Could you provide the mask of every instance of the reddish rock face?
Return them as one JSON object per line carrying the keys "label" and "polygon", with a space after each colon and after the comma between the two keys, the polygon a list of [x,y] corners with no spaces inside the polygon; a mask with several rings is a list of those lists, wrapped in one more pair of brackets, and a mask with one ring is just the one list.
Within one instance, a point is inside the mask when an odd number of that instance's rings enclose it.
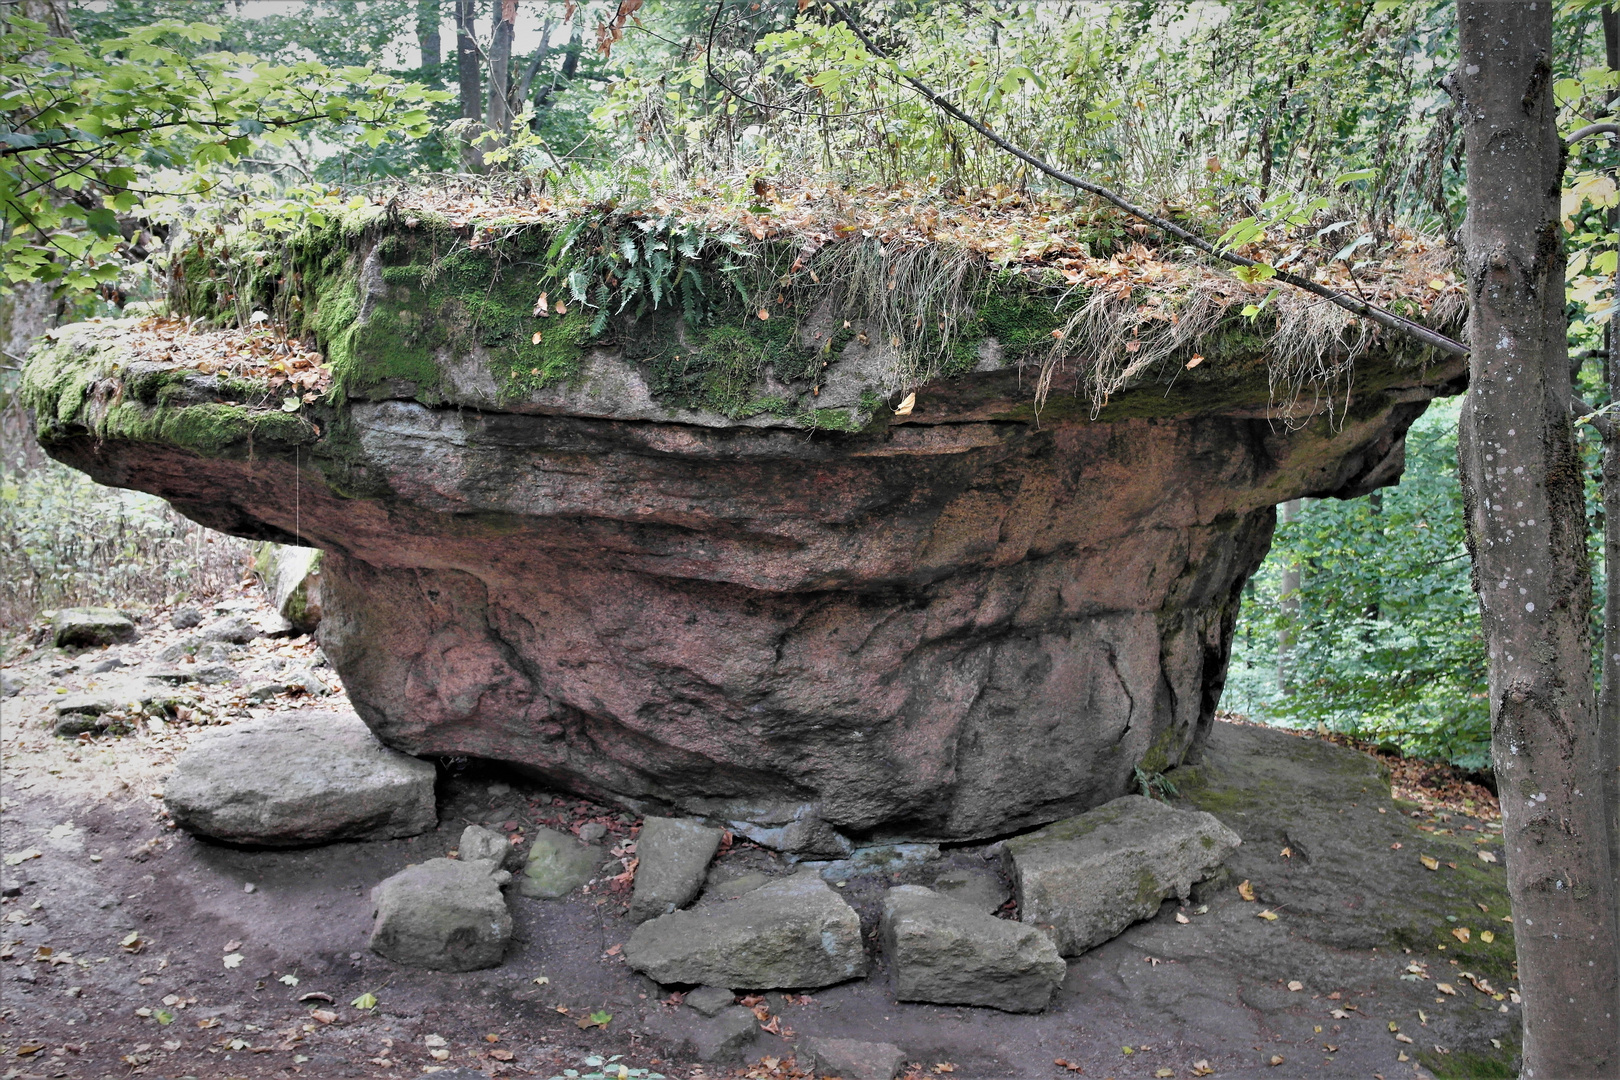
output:
{"label": "reddish rock face", "polygon": [[[401,399],[348,404],[342,442],[215,453],[58,431],[46,439],[52,453],[104,481],[157,492],[202,523],[240,533],[325,547],[321,641],[360,713],[387,744],[417,755],[469,755],[519,764],[567,787],[725,822],[773,847],[827,856],[871,840],[954,840],[992,836],[1084,810],[1128,791],[1135,768],[1166,769],[1196,750],[1220,695],[1240,590],[1269,545],[1275,502],[1300,495],[1355,494],[1398,477],[1403,434],[1447,371],[1367,392],[1354,419],[1289,431],[1255,411],[1109,421],[1080,418],[1042,424],[961,418],[994,410],[953,404],[960,387],[922,394],[916,414],[883,430],[838,434],[441,408]],[[110,383],[91,392],[85,415],[117,397]]]}

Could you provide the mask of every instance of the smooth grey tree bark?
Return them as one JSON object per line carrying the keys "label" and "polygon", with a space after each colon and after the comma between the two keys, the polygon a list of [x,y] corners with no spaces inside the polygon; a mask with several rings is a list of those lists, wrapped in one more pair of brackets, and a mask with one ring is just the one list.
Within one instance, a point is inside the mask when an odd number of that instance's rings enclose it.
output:
{"label": "smooth grey tree bark", "polygon": [[1524,1012],[1524,1076],[1536,1080],[1620,1076],[1620,961],[1601,747],[1591,674],[1588,617],[1593,597],[1586,548],[1582,470],[1570,414],[1571,389],[1564,312],[1564,253],[1559,208],[1563,152],[1551,90],[1552,18],[1551,3],[1459,2],[1460,63],[1452,78],[1465,136],[1468,214],[1461,236],[1469,291],[1470,388],[1463,406],[1459,450],[1468,536],[1488,653],[1494,765],[1499,784]]}

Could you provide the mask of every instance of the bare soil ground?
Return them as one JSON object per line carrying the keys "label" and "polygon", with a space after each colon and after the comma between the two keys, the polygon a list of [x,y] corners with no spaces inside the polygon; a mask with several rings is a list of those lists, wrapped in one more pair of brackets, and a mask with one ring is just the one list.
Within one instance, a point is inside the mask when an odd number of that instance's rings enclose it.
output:
{"label": "bare soil ground", "polygon": [[[251,704],[244,684],[319,659],[310,641],[258,640],[232,657],[243,685],[191,688],[185,719],[129,717],[125,735],[53,736],[54,700],[107,677],[90,670],[113,654],[139,670],[180,635],[155,611],[135,644],[74,654],[37,646],[6,668],[23,690],[0,701],[0,842],[13,895],[0,899],[0,1077],[261,1077],[556,1076],[597,1054],[674,1077],[795,1077],[794,1042],[810,1034],[893,1042],[908,1053],[911,1076],[1040,1077],[1345,1076],[1510,1076],[1519,1025],[1499,837],[1485,817],[1392,801],[1374,759],[1320,741],[1222,723],[1203,766],[1174,772],[1187,803],[1216,812],[1245,838],[1229,879],[1075,960],[1051,1011],[1038,1017],[894,1002],[884,967],[859,984],[748,999],[762,1020],[759,1041],[741,1066],[700,1065],[670,1052],[695,1015],[674,992],[628,970],[619,952],[629,934],[624,883],[603,882],[560,902],[511,898],[518,935],[502,967],[463,975],[401,969],[366,951],[372,886],[402,868],[453,849],[466,823],[487,823],[512,833],[600,821],[623,846],[639,826],[635,816],[532,785],[478,761],[441,766],[439,829],[407,840],[280,851],[245,850],[201,842],[169,826],[158,798],[171,761],[201,725],[313,704],[302,694]],[[873,932],[882,891],[897,881],[929,882],[938,864],[855,878],[844,891]],[[736,844],[720,863],[786,873],[778,855]],[[947,864],[996,866],[979,846],[943,852]]]}

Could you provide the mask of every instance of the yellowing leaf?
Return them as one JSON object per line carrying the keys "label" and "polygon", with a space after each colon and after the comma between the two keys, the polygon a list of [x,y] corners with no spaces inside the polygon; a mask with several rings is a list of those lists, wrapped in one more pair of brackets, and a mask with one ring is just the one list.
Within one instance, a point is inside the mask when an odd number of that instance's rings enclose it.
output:
{"label": "yellowing leaf", "polygon": [[370,1010],[376,1008],[378,1004],[378,1000],[375,995],[369,992],[364,992],[351,1001],[351,1006],[360,1010]]}
{"label": "yellowing leaf", "polygon": [[1460,942],[1466,943],[1470,940],[1471,932],[1469,928],[1465,927],[1456,927],[1451,930],[1451,934]]}
{"label": "yellowing leaf", "polygon": [[1425,867],[1431,871],[1437,871],[1440,865],[1438,859],[1425,854],[1420,856],[1420,861]]}
{"label": "yellowing leaf", "polygon": [[916,397],[914,392],[907,395],[895,410],[893,415],[900,416],[907,416],[911,414],[915,405]]}
{"label": "yellowing leaf", "polygon": [[539,345],[543,339],[543,333],[540,331],[536,331],[531,336],[531,344]]}
{"label": "yellowing leaf", "polygon": [[1482,930],[1479,935],[1482,942],[1489,944],[1493,943],[1495,939],[1495,935],[1493,931],[1489,930]]}
{"label": "yellowing leaf", "polygon": [[1238,892],[1243,900],[1253,902],[1256,898],[1254,890],[1249,880],[1245,880],[1238,885]]}
{"label": "yellowing leaf", "polygon": [[1279,918],[1275,913],[1268,909],[1257,913],[1257,917],[1269,921],[1275,921]]}
{"label": "yellowing leaf", "polygon": [[1448,983],[1442,983],[1435,984],[1435,989],[1440,992],[1447,995],[1452,996],[1456,996],[1456,991],[1454,987]]}
{"label": "yellowing leaf", "polygon": [[1192,1069],[1193,1075],[1199,1077],[1212,1075],[1215,1072],[1206,1059],[1199,1059],[1193,1063]]}

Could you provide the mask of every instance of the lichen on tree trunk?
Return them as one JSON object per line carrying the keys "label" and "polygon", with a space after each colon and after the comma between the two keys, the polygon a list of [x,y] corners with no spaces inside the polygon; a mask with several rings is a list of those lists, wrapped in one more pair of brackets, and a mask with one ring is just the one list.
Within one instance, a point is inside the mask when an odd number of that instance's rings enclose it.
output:
{"label": "lichen on tree trunk", "polygon": [[1570,414],[1571,389],[1563,305],[1564,264],[1559,208],[1562,154],[1551,87],[1551,4],[1460,3],[1461,60],[1453,84],[1466,134],[1468,214],[1462,238],[1470,290],[1470,387],[1462,415],[1459,448],[1469,539],[1488,649],[1495,767],[1499,781],[1525,1013],[1524,1076],[1538,1078],[1613,1077],[1620,1062],[1614,869],[1611,865],[1588,624],[1592,598],[1581,465]]}

